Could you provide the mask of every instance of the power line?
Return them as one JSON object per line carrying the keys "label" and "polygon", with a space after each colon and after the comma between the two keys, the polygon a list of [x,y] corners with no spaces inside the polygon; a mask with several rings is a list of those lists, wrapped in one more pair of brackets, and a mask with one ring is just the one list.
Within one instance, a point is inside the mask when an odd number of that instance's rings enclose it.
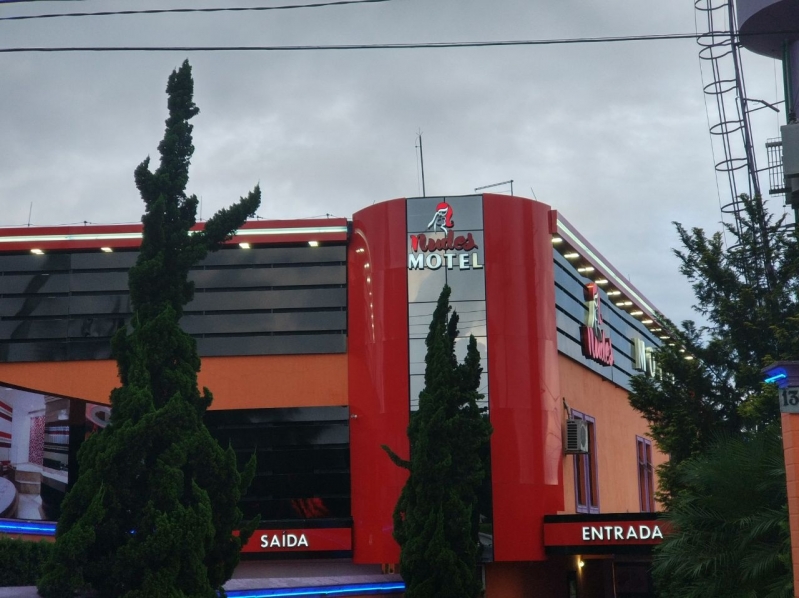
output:
{"label": "power line", "polygon": [[85,0],[0,0],[0,4],[6,3],[10,4],[15,3],[48,2],[64,2],[81,1]]}
{"label": "power line", "polygon": [[266,11],[320,8],[357,4],[380,3],[389,2],[394,0],[334,0],[336,1],[304,4],[251,7],[232,7],[198,8],[152,9],[85,12],[61,13],[49,13],[33,15],[21,15],[0,17],[0,21],[14,21],[74,17],[83,17],[147,15],[177,13],[206,13],[229,12]]}
{"label": "power line", "polygon": [[[531,40],[510,40],[455,42],[389,43],[378,44],[302,45],[267,46],[114,46],[22,47],[0,48],[0,53],[33,53],[94,52],[225,52],[316,51],[433,49],[530,46],[609,43],[643,41],[660,41],[694,39],[710,35],[727,35],[731,33],[718,31],[703,34],[687,33],[648,35],[569,38]],[[785,35],[799,33],[799,31],[773,31],[772,35]],[[391,1],[389,0],[343,0],[348,1]]]}
{"label": "power line", "polygon": [[0,53],[45,52],[154,52],[171,51],[190,52],[255,51],[319,51],[342,50],[383,50],[463,48],[476,47],[501,47],[594,43],[607,43],[637,41],[652,41],[686,39],[696,39],[698,34],[675,34],[582,38],[572,38],[533,40],[512,40],[457,42],[433,42],[411,43],[375,44],[307,45],[263,46],[116,46],[52,47],[26,47],[0,48]]}

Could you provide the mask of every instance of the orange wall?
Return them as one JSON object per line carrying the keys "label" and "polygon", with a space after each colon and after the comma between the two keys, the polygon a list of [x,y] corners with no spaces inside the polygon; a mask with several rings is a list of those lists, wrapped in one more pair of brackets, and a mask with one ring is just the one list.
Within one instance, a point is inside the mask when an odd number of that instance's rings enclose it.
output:
{"label": "orange wall", "polygon": [[[348,405],[347,354],[322,354],[318,355],[293,355],[230,357],[203,357],[199,381],[200,387],[207,386],[215,396],[211,409],[231,409],[309,406],[335,406]],[[0,363],[0,383],[48,394],[70,397],[100,403],[109,403],[109,392],[119,384],[115,362],[110,360],[89,361]]]}
{"label": "orange wall", "polygon": [[[636,435],[648,438],[648,422],[628,404],[628,391],[604,379],[564,355],[559,355],[559,360],[561,391],[569,407],[595,418],[600,513],[640,512]],[[575,513],[574,470],[574,456],[565,454],[563,461],[564,475],[565,513]],[[667,460],[666,456],[658,452],[653,443],[653,460],[656,467]]]}

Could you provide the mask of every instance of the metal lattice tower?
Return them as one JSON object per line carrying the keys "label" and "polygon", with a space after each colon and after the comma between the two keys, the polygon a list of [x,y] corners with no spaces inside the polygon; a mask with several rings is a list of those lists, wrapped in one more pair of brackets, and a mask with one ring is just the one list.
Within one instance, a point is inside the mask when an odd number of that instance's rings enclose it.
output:
{"label": "metal lattice tower", "polygon": [[714,151],[720,145],[722,157],[715,163],[715,169],[726,176],[729,192],[728,201],[722,200],[721,213],[732,216],[735,229],[740,235],[743,206],[739,196],[744,193],[752,197],[760,194],[759,173],[754,152],[749,115],[750,110],[749,103],[756,102],[747,98],[740,55],[735,10],[731,0],[695,0],[695,7],[706,23],[706,33],[700,35],[697,40],[700,47],[699,58],[711,67],[712,80],[704,86],[704,93],[714,99],[716,107],[716,117],[709,127],[714,144]]}

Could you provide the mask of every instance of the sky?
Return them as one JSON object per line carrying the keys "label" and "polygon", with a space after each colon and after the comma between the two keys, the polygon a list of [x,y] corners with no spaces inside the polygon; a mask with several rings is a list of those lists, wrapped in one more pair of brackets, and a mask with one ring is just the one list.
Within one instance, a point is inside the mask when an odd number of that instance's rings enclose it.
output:
{"label": "sky", "polygon": [[[537,199],[558,210],[663,313],[676,322],[693,317],[693,295],[673,253],[679,242],[672,221],[714,232],[721,229],[720,205],[731,200],[725,177],[714,172],[719,150],[707,132],[717,109],[703,94],[710,69],[700,67],[695,40],[476,48],[284,52],[206,52],[0,53],[0,226],[133,222],[140,220],[143,206],[133,182],[133,169],[148,155],[156,158],[166,116],[166,80],[186,57],[192,64],[199,115],[194,120],[194,154],[188,191],[201,197],[203,219],[260,184],[264,196],[258,216],[269,219],[345,216],[381,200],[422,195],[416,135],[422,132],[426,195],[465,195],[479,187],[513,179],[513,194]],[[638,0],[535,0],[393,0],[385,2],[280,11],[58,18],[0,22],[0,47],[107,46],[254,46],[514,40],[696,33],[694,0],[655,3]],[[0,16],[137,9],[301,4],[303,0],[98,0],[0,4]],[[743,51],[747,96],[773,103],[783,100],[779,64]],[[760,168],[766,165],[764,143],[778,135],[785,116],[766,109],[752,115]],[[774,212],[783,213],[782,197],[769,201]],[[492,190],[509,193],[509,184]]]}

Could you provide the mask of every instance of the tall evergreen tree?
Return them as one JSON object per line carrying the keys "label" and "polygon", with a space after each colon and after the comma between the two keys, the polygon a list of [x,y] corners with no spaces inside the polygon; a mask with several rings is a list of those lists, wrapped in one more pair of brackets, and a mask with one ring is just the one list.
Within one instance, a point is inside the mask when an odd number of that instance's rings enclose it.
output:
{"label": "tall evergreen tree", "polygon": [[[794,232],[768,213],[760,197],[741,196],[744,213],[739,226],[726,226],[727,244],[721,232],[708,237],[702,229],[687,230],[675,222],[684,249],[675,252],[681,263],[681,271],[692,284],[698,302],[694,307],[708,322],[702,329],[688,320],[681,328],[668,324],[678,343],[660,348],[657,359],[663,374],[659,379],[636,376],[631,381],[630,403],[649,421],[651,433],[659,448],[671,458],[659,471],[659,497],[679,530],[661,546],[655,570],[661,592],[670,596],[688,596],[694,587],[724,587],[729,573],[713,555],[737,554],[744,564],[758,559],[752,551],[771,552],[777,569],[758,566],[746,573],[756,577],[740,587],[762,587],[747,596],[772,596],[764,589],[785,587],[775,576],[790,579],[790,558],[780,534],[759,534],[764,524],[756,515],[761,494],[754,492],[774,484],[773,469],[752,467],[748,476],[735,474],[734,467],[721,467],[722,445],[730,449],[762,446],[778,421],[778,406],[775,389],[762,383],[761,369],[776,360],[799,358],[799,248]],[[723,532],[704,534],[698,514],[703,510],[709,519],[727,519]],[[737,500],[737,508],[712,509],[727,500]],[[724,592],[703,594],[709,596],[728,596]],[[774,503],[766,501],[761,508],[771,508]],[[718,475],[730,476],[721,484]],[[770,510],[770,515],[779,517],[781,512]]]}
{"label": "tall evergreen tree", "polygon": [[419,410],[412,414],[408,431],[410,446],[410,461],[401,459],[387,447],[383,447],[395,463],[409,471],[409,476],[394,511],[394,536],[401,548],[400,566],[408,598],[472,598],[480,595],[482,590],[477,571],[479,553],[477,496],[487,470],[484,460],[492,428],[478,402],[484,396],[479,393],[482,368],[475,338],[470,336],[465,361],[458,365],[454,350],[459,316],[449,306],[450,288],[445,286],[439,298],[426,339],[427,352],[424,389],[419,395]]}
{"label": "tall evergreen tree", "polygon": [[191,120],[199,111],[194,102],[191,68],[187,61],[170,75],[167,87],[169,116],[160,149],[160,166],[151,173],[148,158],[135,169],[135,181],[146,207],[140,256],[128,275],[133,316],[128,329],[119,329],[112,344],[122,386],[111,392],[112,414],[107,428],[89,438],[78,451],[79,478],[65,499],[58,524],[54,556],[38,590],[47,598],[71,597],[75,589],[93,589],[103,597],[148,598],[213,598],[233,572],[242,542],[251,534],[255,521],[237,537],[232,534],[243,522],[237,503],[254,472],[254,459],[240,474],[233,449],[223,450],[208,432],[201,418],[213,400],[209,389],[198,390],[197,379],[200,363],[195,341],[178,326],[184,307],[193,298],[194,284],[188,280],[189,269],[228,238],[260,205],[260,188],[210,219],[201,233],[189,233],[196,222],[197,196],[186,196],[190,160],[193,153]]}

